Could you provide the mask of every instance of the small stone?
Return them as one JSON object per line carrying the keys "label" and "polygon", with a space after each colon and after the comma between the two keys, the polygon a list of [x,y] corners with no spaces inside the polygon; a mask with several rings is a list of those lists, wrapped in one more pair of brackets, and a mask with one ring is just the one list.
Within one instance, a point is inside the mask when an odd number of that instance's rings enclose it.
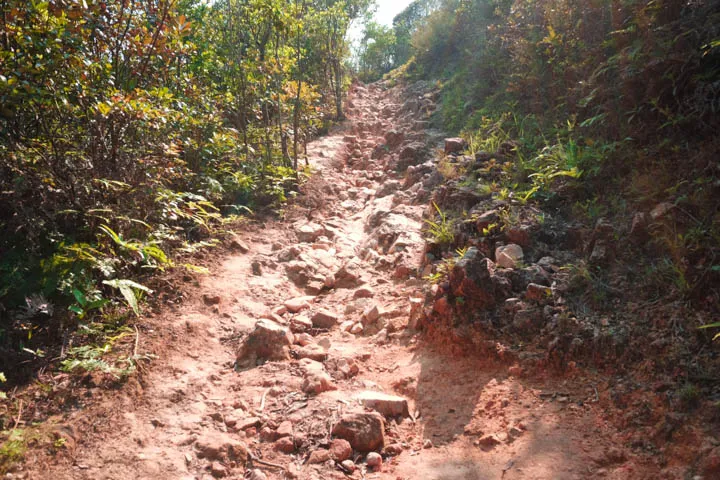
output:
{"label": "small stone", "polygon": [[295,334],[295,341],[294,343],[303,347],[314,343],[314,339],[310,334],[306,333],[298,333],[300,334]]}
{"label": "small stone", "polygon": [[278,438],[276,432],[272,430],[269,426],[265,426],[260,430],[259,435],[260,440],[266,442],[270,442],[274,441]]}
{"label": "small stone", "polygon": [[311,452],[308,460],[308,464],[321,464],[331,459],[330,451],[322,449]]}
{"label": "small stone", "polygon": [[212,475],[216,478],[223,478],[227,476],[228,472],[226,467],[219,462],[216,461],[211,464],[210,470]]}
{"label": "small stone", "polygon": [[242,419],[237,421],[235,427],[236,425],[237,430],[246,430],[252,427],[257,427],[261,424],[261,420],[257,417],[247,417],[249,418]]}
{"label": "small stone", "polygon": [[643,212],[639,212],[633,216],[631,225],[630,236],[633,240],[638,241],[643,241],[647,239],[648,235],[648,226],[649,222],[648,215]]}
{"label": "small stone", "polygon": [[346,460],[342,462],[341,461],[341,466],[349,473],[353,473],[356,469],[357,468],[353,461],[351,460]]}
{"label": "small stone", "polygon": [[433,444],[431,440],[428,439],[424,441],[423,446],[424,449],[429,449],[433,448]]}
{"label": "small stone", "polygon": [[498,436],[490,434],[491,435],[486,435],[482,437],[475,442],[480,446],[486,448],[492,448],[501,443],[501,441],[496,437]]}
{"label": "small stone", "polygon": [[296,332],[305,332],[311,329],[313,325],[311,319],[304,315],[299,315],[294,317],[290,320],[289,324],[291,331]]}
{"label": "small stone", "polygon": [[353,334],[357,335],[362,333],[364,329],[362,323],[357,323],[351,328],[350,332]]}
{"label": "small stone", "polygon": [[294,338],[290,330],[269,320],[261,319],[256,324],[254,329],[242,344],[237,356],[239,361],[249,359],[286,360],[290,358],[289,353],[289,347],[293,344]]}
{"label": "small stone", "polygon": [[244,475],[245,480],[268,480],[266,475],[263,471],[258,469],[254,469],[247,472],[246,471],[245,477]]}
{"label": "small stone", "polygon": [[401,444],[399,443],[394,443],[385,447],[384,452],[386,455],[395,456],[400,455],[403,451],[404,450]]}
{"label": "small stone", "polygon": [[373,305],[364,310],[362,315],[363,323],[364,325],[371,324],[377,321],[380,317],[380,312],[377,305]]}
{"label": "small stone", "polygon": [[545,286],[533,283],[529,283],[527,288],[525,298],[529,300],[540,302],[547,300],[552,298],[552,291],[550,287]]}
{"label": "small stone", "polygon": [[293,434],[293,425],[291,421],[284,421],[277,427],[276,431],[278,438],[288,436],[292,436]]}
{"label": "small stone", "polygon": [[274,449],[277,451],[288,454],[295,452],[295,445],[293,439],[290,437],[286,436],[278,439],[274,444]]}
{"label": "small stone", "polygon": [[290,313],[296,313],[302,310],[310,307],[310,302],[316,297],[308,296],[304,296],[298,297],[285,301],[284,305]]}
{"label": "small stone", "polygon": [[374,296],[374,290],[369,287],[365,286],[366,287],[361,287],[354,292],[353,297],[354,299],[365,298],[370,298]]}
{"label": "small stone", "polygon": [[195,447],[198,452],[198,457],[207,459],[211,461],[218,461],[237,460],[244,464],[247,460],[248,453],[246,446],[242,443],[227,436],[229,435],[218,432],[208,433],[197,439],[195,443]]}
{"label": "small stone", "polygon": [[248,246],[240,237],[235,234],[231,234],[230,241],[230,248],[238,251],[242,253],[246,253],[250,250]]}
{"label": "small stone", "polygon": [[408,405],[407,400],[401,397],[390,395],[381,392],[365,391],[358,394],[356,398],[365,408],[372,409],[377,411],[386,417],[409,416]]}
{"label": "small stone", "polygon": [[495,251],[496,263],[499,267],[506,268],[515,268],[519,262],[523,260],[524,256],[523,250],[519,245],[513,244],[508,244],[508,245],[497,247]]}
{"label": "small stone", "polygon": [[346,460],[351,458],[352,454],[352,448],[350,444],[347,440],[337,438],[333,440],[330,446],[329,451],[332,458],[338,462],[342,462]]}
{"label": "small stone", "polygon": [[321,225],[314,223],[309,223],[304,225],[303,225],[296,228],[296,233],[299,241],[306,243],[312,243],[316,241],[319,237],[325,234],[325,229]]}
{"label": "small stone", "polygon": [[341,438],[348,441],[354,450],[361,452],[370,452],[375,450],[382,449],[385,443],[384,430],[384,422],[383,417],[379,414],[374,412],[368,413],[352,413],[343,415],[339,421],[333,426],[332,433],[335,437]]}
{"label": "small stone", "polygon": [[311,320],[314,327],[319,328],[330,328],[334,326],[338,323],[338,316],[332,312],[322,309],[317,312],[312,316]]}
{"label": "small stone", "polygon": [[262,266],[260,262],[258,261],[254,261],[251,263],[251,267],[253,275],[258,276],[262,276]]}
{"label": "small stone", "polygon": [[369,452],[366,458],[366,465],[376,471],[381,470],[383,461],[381,455],[375,452]]}
{"label": "small stone", "polygon": [[444,153],[446,154],[459,153],[463,151],[466,147],[466,143],[464,139],[457,137],[447,138],[444,141]]}
{"label": "small stone", "polygon": [[221,303],[221,298],[219,295],[205,294],[203,296],[203,300],[206,305],[217,305]]}
{"label": "small stone", "polygon": [[301,387],[302,391],[309,394],[313,394],[317,395],[327,391],[336,390],[337,388],[332,381],[332,378],[326,372],[322,371],[312,370],[313,371],[308,371]]}
{"label": "small stone", "polygon": [[320,293],[323,289],[325,286],[323,282],[315,280],[308,282],[307,286],[305,288],[305,292],[311,295],[316,295]]}
{"label": "small stone", "polygon": [[482,234],[493,224],[497,225],[500,219],[499,214],[497,210],[490,210],[483,213],[477,217],[475,225],[478,232]]}
{"label": "small stone", "polygon": [[344,321],[340,326],[340,330],[344,332],[350,332],[353,327],[355,324],[353,321],[349,320],[348,321]]}
{"label": "small stone", "polygon": [[321,362],[327,359],[328,355],[325,349],[323,349],[320,345],[312,343],[306,346],[301,347],[294,350],[296,354],[298,359],[308,358],[316,361]]}
{"label": "small stone", "polygon": [[513,376],[517,377],[521,377],[523,374],[523,368],[519,366],[515,365],[508,368],[508,373]]}

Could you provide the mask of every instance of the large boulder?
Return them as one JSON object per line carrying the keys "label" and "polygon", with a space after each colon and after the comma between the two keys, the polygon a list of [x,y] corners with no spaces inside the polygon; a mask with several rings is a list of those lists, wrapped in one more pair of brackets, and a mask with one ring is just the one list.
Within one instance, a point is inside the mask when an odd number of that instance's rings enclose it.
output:
{"label": "large boulder", "polygon": [[369,452],[378,450],[382,450],[385,444],[384,429],[384,421],[382,416],[374,411],[370,413],[351,413],[342,416],[338,422],[333,426],[332,433],[335,437],[344,439],[348,441],[354,450],[361,452]]}
{"label": "large boulder", "polygon": [[293,335],[288,328],[284,327],[266,319],[261,319],[256,324],[254,329],[242,344],[238,352],[237,358],[239,363],[250,363],[260,360],[286,360],[290,359],[289,351],[294,339]]}

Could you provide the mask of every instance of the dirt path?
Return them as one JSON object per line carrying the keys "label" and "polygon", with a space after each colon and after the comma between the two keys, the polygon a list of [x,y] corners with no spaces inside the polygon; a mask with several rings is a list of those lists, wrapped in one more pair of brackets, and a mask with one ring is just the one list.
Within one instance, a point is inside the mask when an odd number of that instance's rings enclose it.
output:
{"label": "dirt path", "polygon": [[[255,228],[236,246],[247,251],[225,259],[204,279],[196,296],[174,312],[164,312],[154,331],[142,332],[141,351],[157,344],[159,358],[139,383],[107,396],[95,407],[60,418],[68,441],[68,458],[34,464],[26,478],[89,479],[299,478],[304,479],[528,479],[641,478],[651,474],[616,447],[617,436],[603,416],[594,386],[590,380],[523,379],[511,368],[457,355],[452,348],[424,345],[411,328],[413,298],[422,297],[422,282],[413,276],[423,254],[422,217],[427,203],[417,200],[424,193],[387,168],[388,163],[370,158],[389,128],[402,128],[422,142],[422,115],[404,112],[397,88],[388,91],[372,86],[354,90],[349,120],[343,128],[313,143],[308,151],[315,174],[297,208],[288,213],[288,220]],[[383,464],[378,470],[366,466],[366,454],[335,439],[333,425],[351,412],[369,413],[357,399],[371,398],[385,414]],[[277,335],[266,345],[247,344],[251,335]],[[386,398],[364,392],[381,392],[402,398]],[[259,320],[269,330],[262,333],[255,326]],[[369,426],[365,436],[378,435]]]}

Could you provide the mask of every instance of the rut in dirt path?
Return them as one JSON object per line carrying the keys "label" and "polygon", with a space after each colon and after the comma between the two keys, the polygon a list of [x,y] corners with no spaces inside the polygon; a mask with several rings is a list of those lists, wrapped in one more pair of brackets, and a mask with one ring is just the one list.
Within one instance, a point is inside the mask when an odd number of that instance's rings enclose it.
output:
{"label": "rut in dirt path", "polygon": [[[440,180],[432,156],[438,137],[427,131],[426,117],[433,107],[433,95],[405,94],[401,88],[354,86],[347,121],[340,129],[310,145],[309,157],[315,172],[298,203],[282,221],[252,229],[235,242],[240,254],[225,259],[203,282],[197,297],[163,318],[149,338],[156,346],[159,359],[134,392],[129,387],[91,411],[61,419],[72,437],[70,461],[44,461],[29,471],[28,478],[118,479],[291,478],[307,479],[382,478],[393,479],[588,478],[588,472],[620,461],[603,421],[592,407],[546,402],[537,386],[508,375],[506,369],[421,345],[412,328],[427,288],[419,270],[424,252],[423,217],[433,188]],[[550,385],[558,392],[572,385]]]}

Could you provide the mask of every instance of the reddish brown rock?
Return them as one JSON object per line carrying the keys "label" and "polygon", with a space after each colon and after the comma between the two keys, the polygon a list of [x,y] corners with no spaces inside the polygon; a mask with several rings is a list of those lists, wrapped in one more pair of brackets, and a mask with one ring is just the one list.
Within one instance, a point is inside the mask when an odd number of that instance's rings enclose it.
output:
{"label": "reddish brown rock", "polygon": [[231,234],[230,239],[230,249],[238,251],[242,253],[246,253],[250,250],[248,246],[240,237],[235,234]]}
{"label": "reddish brown rock", "polygon": [[510,227],[506,232],[506,236],[509,242],[519,245],[525,248],[529,247],[531,243],[531,230],[529,226],[523,226],[518,226]]}
{"label": "reddish brown rock", "polygon": [[195,446],[198,453],[198,457],[207,459],[213,461],[225,461],[232,460],[245,464],[247,460],[248,453],[247,448],[243,443],[233,439],[226,434],[218,432],[210,432],[197,439]]}
{"label": "reddish brown rock", "polygon": [[527,288],[527,290],[525,295],[526,299],[538,302],[542,302],[552,298],[552,289],[549,287],[532,283],[530,283]]}
{"label": "reddish brown rock", "polygon": [[216,461],[211,464],[210,470],[213,477],[218,478],[223,478],[227,476],[228,474],[227,468],[219,462]]}
{"label": "reddish brown rock", "polygon": [[458,260],[449,275],[450,289],[455,297],[462,297],[464,308],[471,310],[490,308],[496,304],[495,264],[480,253],[475,247],[471,247],[465,254],[462,259]]}
{"label": "reddish brown rock", "polygon": [[372,413],[353,413],[344,415],[334,426],[331,433],[336,437],[344,439],[348,441],[354,450],[361,452],[368,452],[378,450],[383,448],[385,443],[384,430],[384,422],[383,417],[379,414],[374,412]]}
{"label": "reddish brown rock", "polygon": [[366,463],[368,467],[375,471],[381,471],[383,462],[381,455],[375,452],[370,452],[366,458]]}
{"label": "reddish brown rock", "polygon": [[322,449],[312,451],[308,459],[308,464],[321,464],[331,459],[330,451]]}
{"label": "reddish brown rock", "polygon": [[287,436],[292,436],[293,434],[293,425],[291,421],[284,421],[277,427],[276,431],[278,438],[284,437]]}
{"label": "reddish brown rock", "polygon": [[356,399],[366,408],[375,410],[383,415],[387,417],[408,416],[409,414],[407,400],[404,398],[379,392],[371,391],[363,391],[356,396]]}
{"label": "reddish brown rock", "polygon": [[329,449],[331,457],[336,461],[341,462],[345,460],[350,459],[352,455],[352,448],[350,444],[347,440],[337,438],[333,440],[331,444]]}
{"label": "reddish brown rock", "polygon": [[466,148],[467,144],[464,139],[457,137],[447,138],[444,141],[444,153],[447,154],[460,153]]}
{"label": "reddish brown rock", "polygon": [[322,309],[317,312],[312,316],[311,321],[313,326],[317,328],[330,328],[334,326],[338,323],[338,316],[334,313],[328,310]]}
{"label": "reddish brown rock", "polygon": [[203,300],[206,305],[217,305],[221,303],[221,298],[219,295],[209,294],[204,294],[203,296]]}
{"label": "reddish brown rock", "polygon": [[241,345],[237,355],[238,361],[242,364],[258,360],[286,360],[290,358],[289,353],[289,347],[293,344],[294,338],[290,330],[269,320],[263,319],[257,322],[254,329]]}
{"label": "reddish brown rock", "polygon": [[522,248],[516,244],[510,244],[498,247],[495,249],[495,256],[497,265],[502,268],[515,268],[519,262],[523,261],[524,255]]}
{"label": "reddish brown rock", "polygon": [[288,454],[293,453],[296,449],[294,441],[291,437],[280,437],[274,444],[274,449],[277,451]]}
{"label": "reddish brown rock", "polygon": [[296,313],[302,310],[306,309],[310,307],[310,302],[315,298],[311,296],[304,296],[302,297],[298,297],[291,299],[287,300],[284,304],[288,311],[292,313]]}

